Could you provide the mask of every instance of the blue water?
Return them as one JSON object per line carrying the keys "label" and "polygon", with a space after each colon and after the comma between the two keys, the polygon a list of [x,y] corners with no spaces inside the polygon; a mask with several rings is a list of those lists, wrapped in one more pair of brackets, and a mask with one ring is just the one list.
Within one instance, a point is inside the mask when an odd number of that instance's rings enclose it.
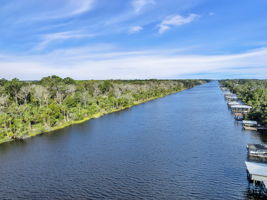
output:
{"label": "blue water", "polygon": [[217,81],[200,86],[115,113],[77,125],[29,139],[23,142],[14,142],[0,145],[0,199],[188,199],[258,199],[253,195],[249,193],[244,162],[246,158],[246,144],[263,142],[267,139],[254,132],[244,131],[239,124],[235,122],[225,102]]}

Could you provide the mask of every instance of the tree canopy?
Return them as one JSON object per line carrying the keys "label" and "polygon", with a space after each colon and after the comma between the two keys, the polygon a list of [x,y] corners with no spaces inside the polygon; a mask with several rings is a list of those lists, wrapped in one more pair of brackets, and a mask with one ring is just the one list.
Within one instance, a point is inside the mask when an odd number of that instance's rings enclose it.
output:
{"label": "tree canopy", "polygon": [[162,96],[201,84],[206,82],[206,80],[115,80],[99,80],[77,81],[69,77],[63,78],[56,76],[43,77],[40,81],[22,81],[15,79],[8,81],[4,79],[0,79],[0,143],[10,139],[18,139],[44,132],[50,131],[57,127],[62,127],[70,124],[75,121],[87,119],[97,114],[102,114],[107,113],[149,100],[149,99]]}
{"label": "tree canopy", "polygon": [[242,79],[238,80],[227,80],[221,81],[221,85],[222,84],[231,90],[231,91],[239,96],[243,102],[253,107],[253,108],[250,113],[248,113],[247,117],[246,115],[247,119],[256,120],[262,125],[267,126],[267,80],[251,80]]}

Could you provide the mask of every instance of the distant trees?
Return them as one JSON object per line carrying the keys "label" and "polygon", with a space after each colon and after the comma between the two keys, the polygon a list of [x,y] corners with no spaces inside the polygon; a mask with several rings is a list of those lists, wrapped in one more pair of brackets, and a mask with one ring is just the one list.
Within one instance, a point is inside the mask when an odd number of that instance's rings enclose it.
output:
{"label": "distant trees", "polygon": [[63,79],[57,76],[50,76],[42,78],[40,81],[20,81],[16,78],[9,81],[0,78],[0,142],[6,139],[14,139],[23,138],[29,135],[50,130],[55,127],[62,126],[73,121],[79,120],[90,117],[98,113],[106,113],[147,100],[151,98],[162,96],[206,82],[206,80],[124,80],[111,80],[97,81],[93,80],[87,81],[77,81],[68,77]]}

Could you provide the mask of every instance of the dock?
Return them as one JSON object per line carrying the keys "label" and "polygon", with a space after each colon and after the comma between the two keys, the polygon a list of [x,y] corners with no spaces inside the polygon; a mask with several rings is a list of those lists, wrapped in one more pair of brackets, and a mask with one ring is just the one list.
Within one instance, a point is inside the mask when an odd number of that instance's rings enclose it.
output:
{"label": "dock", "polygon": [[242,113],[234,113],[234,116],[235,120],[240,121],[244,119],[244,117]]}
{"label": "dock", "polygon": [[260,191],[266,194],[267,178],[267,165],[262,163],[250,162],[246,161],[245,163],[247,171],[247,176],[249,183],[251,183],[253,187],[258,188],[260,188]]}
{"label": "dock", "polygon": [[263,158],[267,158],[267,145],[263,144],[248,144],[247,146],[248,156],[253,156]]}
{"label": "dock", "polygon": [[227,102],[227,105],[230,107],[236,105],[243,105],[243,103],[239,101],[231,101]]}
{"label": "dock", "polygon": [[232,111],[232,112],[236,113],[234,112],[243,113],[248,113],[251,109],[253,107],[246,105],[234,105],[230,107]]}
{"label": "dock", "polygon": [[[262,194],[267,197],[267,145],[263,144],[247,144],[247,161],[245,161],[246,168],[247,172],[247,176],[249,184],[249,189],[253,192]],[[267,128],[260,125],[257,121],[251,120],[244,120],[252,108],[251,106],[247,105],[239,99],[237,95],[233,93],[226,87],[221,87],[224,94],[224,97],[226,101],[228,106],[231,110],[234,115],[235,120],[242,121],[242,125],[245,130],[250,130],[257,131],[261,133],[267,133]]]}
{"label": "dock", "polygon": [[244,120],[242,121],[243,127],[245,130],[252,130],[257,131],[258,125],[257,121],[248,120]]}

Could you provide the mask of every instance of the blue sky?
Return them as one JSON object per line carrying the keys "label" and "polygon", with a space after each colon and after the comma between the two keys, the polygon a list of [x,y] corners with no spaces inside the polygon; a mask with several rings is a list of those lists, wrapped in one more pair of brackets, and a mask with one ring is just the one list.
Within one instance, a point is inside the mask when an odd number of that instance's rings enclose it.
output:
{"label": "blue sky", "polygon": [[184,78],[209,78],[213,79],[234,78],[267,78],[267,0],[45,0],[0,0],[0,77],[10,79],[16,77],[23,79],[38,79],[44,76],[55,74],[64,77],[68,76],[78,79],[107,79]]}

